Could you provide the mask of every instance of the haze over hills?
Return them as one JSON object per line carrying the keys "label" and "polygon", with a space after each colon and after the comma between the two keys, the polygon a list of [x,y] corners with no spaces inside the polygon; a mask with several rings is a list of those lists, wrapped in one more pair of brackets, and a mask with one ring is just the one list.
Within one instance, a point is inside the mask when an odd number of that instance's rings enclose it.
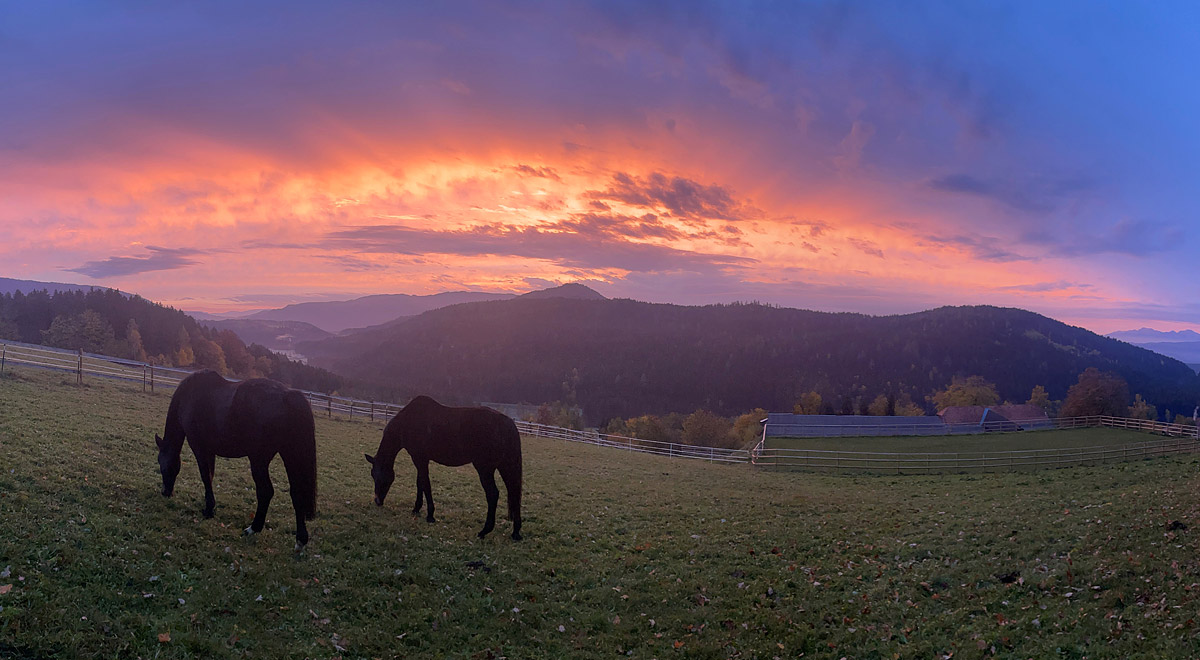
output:
{"label": "haze over hills", "polygon": [[1191,330],[1173,331],[1162,331],[1146,328],[1136,330],[1122,331],[1110,333],[1106,336],[1116,339],[1177,359],[1187,364],[1195,370],[1200,372],[1200,333]]}
{"label": "haze over hills", "polygon": [[1200,398],[1200,379],[1186,364],[1025,310],[989,307],[947,307],[914,314],[884,317],[816,312],[751,304],[688,307],[623,300],[527,297],[510,300],[462,304],[434,310],[390,326],[297,346],[313,363],[358,380],[388,386],[398,401],[422,392],[451,402],[496,401],[539,403],[560,400],[582,405],[590,423],[648,413],[690,412],[701,407],[728,416],[760,407],[788,411],[801,394],[814,389],[827,401],[906,393],[919,402],[956,376],[981,375],[996,384],[1003,398],[1024,403],[1035,385],[1042,385],[1059,400],[1087,366],[1114,371],[1127,380],[1131,390],[1162,408],[1191,409]]}
{"label": "haze over hills", "polygon": [[400,317],[416,315],[430,310],[459,303],[509,299],[514,295],[463,291],[427,295],[391,294],[377,294],[344,301],[296,303],[277,309],[264,310],[243,317],[252,320],[285,321],[302,321],[327,332],[336,334],[351,328],[361,328],[385,323]]}
{"label": "haze over hills", "polygon": [[1106,336],[1133,344],[1154,343],[1200,342],[1200,333],[1191,330],[1173,331],[1161,331],[1148,328],[1141,328],[1136,330],[1120,331],[1110,333]]}

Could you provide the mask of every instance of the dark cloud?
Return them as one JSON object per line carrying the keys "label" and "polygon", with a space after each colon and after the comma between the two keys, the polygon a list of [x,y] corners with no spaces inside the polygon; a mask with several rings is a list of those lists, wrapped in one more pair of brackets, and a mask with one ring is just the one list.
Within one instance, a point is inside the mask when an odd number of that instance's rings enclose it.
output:
{"label": "dark cloud", "polygon": [[677,218],[696,220],[719,220],[734,221],[762,215],[754,207],[735,199],[729,190],[719,185],[705,185],[679,176],[669,177],[660,173],[653,173],[645,177],[639,177],[619,172],[614,175],[610,188],[602,191],[593,191],[588,194],[594,200],[616,201],[649,209],[660,209]]}
{"label": "dark cloud", "polygon": [[[567,267],[590,269],[614,268],[642,272],[655,272],[675,270],[702,271],[752,265],[756,260],[748,258],[688,251],[665,246],[634,242],[604,223],[609,219],[585,216],[561,224],[542,227],[517,227],[500,224],[483,225],[461,230],[426,230],[397,225],[353,227],[332,232],[327,235],[328,244],[360,252],[390,253],[411,255],[438,254],[474,257],[487,256],[508,256],[542,259]],[[650,233],[658,230],[650,223],[643,225]]]}
{"label": "dark cloud", "polygon": [[154,271],[179,269],[200,263],[191,257],[206,253],[202,250],[183,248],[166,248],[147,246],[151,254],[147,256],[135,257],[117,256],[95,261],[90,261],[78,267],[65,270],[82,274],[95,279],[133,275]]}
{"label": "dark cloud", "polygon": [[525,164],[520,164],[512,168],[515,172],[524,177],[543,178],[561,182],[561,178],[553,168],[549,167],[536,167]]}
{"label": "dark cloud", "polygon": [[851,237],[847,240],[852,246],[866,254],[882,258],[884,258],[884,253],[874,242],[864,239]]}
{"label": "dark cloud", "polygon": [[1076,178],[1056,179],[1040,177],[1032,177],[1018,181],[1006,180],[985,180],[969,174],[955,173],[936,178],[927,182],[928,187],[936,191],[980,197],[1023,212],[1042,214],[1051,212],[1059,208],[1063,202],[1092,188],[1092,184],[1085,180]]}
{"label": "dark cloud", "polygon": [[1030,232],[1021,237],[1025,242],[1045,246],[1053,256],[1076,257],[1109,253],[1143,257],[1179,249],[1184,243],[1184,232],[1177,226],[1144,220],[1134,220],[1124,219],[1106,228],[1097,228],[1090,226],[1079,226],[1067,230],[1067,236],[1045,232]]}
{"label": "dark cloud", "polygon": [[1059,280],[1052,282],[1043,282],[1026,285],[1017,285],[997,287],[998,291],[1010,291],[1026,293],[1039,293],[1056,292],[1072,290],[1096,290],[1094,285],[1063,280]]}
{"label": "dark cloud", "polygon": [[1020,254],[1011,250],[1005,241],[995,237],[979,236],[956,235],[943,237],[927,237],[919,243],[923,246],[929,246],[952,247],[969,253],[973,258],[985,261],[1001,263],[1020,261],[1031,261],[1037,258]]}

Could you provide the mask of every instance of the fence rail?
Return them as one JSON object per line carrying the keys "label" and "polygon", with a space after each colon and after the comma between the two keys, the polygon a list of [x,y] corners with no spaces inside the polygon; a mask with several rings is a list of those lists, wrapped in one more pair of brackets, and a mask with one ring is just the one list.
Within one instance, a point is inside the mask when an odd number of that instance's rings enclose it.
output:
{"label": "fence rail", "polygon": [[[517,421],[521,434],[595,445],[632,452],[721,463],[749,463],[760,467],[840,472],[914,474],[1016,470],[1101,464],[1200,451],[1200,437],[1194,426],[1106,416],[1052,419],[1055,429],[1102,427],[1134,430],[1173,438],[1122,445],[1059,449],[947,453],[896,453],[766,448],[766,436],[752,449],[726,449],[638,439]],[[175,387],[191,372],[112,357],[16,342],[0,342],[0,374],[15,364],[75,374],[80,383],[86,374],[141,383],[144,391]],[[387,422],[402,407],[396,404],[362,400],[304,391],[316,415],[341,416]],[[984,430],[1013,430],[1000,426]]]}
{"label": "fence rail", "polygon": [[1006,471],[1091,465],[1138,460],[1147,458],[1200,451],[1200,430],[1190,425],[1170,424],[1155,421],[1106,416],[1090,416],[1054,420],[1057,429],[1104,427],[1133,430],[1165,436],[1169,439],[1119,445],[982,452],[914,452],[906,453],[767,448],[765,436],[750,452],[750,462],[763,467],[838,472],[917,474]]}
{"label": "fence rail", "polygon": [[747,463],[750,458],[750,451],[743,449],[727,449],[639,439],[598,433],[594,431],[580,431],[522,421],[517,421],[517,427],[522,434],[538,437],[551,438],[584,443],[628,451],[673,457],[697,459],[711,462],[730,463]]}

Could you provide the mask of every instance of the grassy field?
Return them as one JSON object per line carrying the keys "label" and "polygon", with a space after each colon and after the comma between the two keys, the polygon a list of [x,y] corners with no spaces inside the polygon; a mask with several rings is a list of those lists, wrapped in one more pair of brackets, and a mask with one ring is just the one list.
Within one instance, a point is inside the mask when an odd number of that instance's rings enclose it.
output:
{"label": "grassy field", "polygon": [[1107,428],[1037,431],[1010,433],[993,433],[970,435],[914,436],[802,438],[768,438],[766,447],[777,449],[797,449],[897,453],[955,453],[1076,448],[1127,444],[1160,440],[1165,438],[1135,431]]}
{"label": "grassy field", "polygon": [[319,420],[320,516],[310,525],[315,538],[301,557],[292,554],[292,516],[281,465],[275,464],[277,492],[264,534],[248,539],[239,534],[253,515],[253,490],[246,461],[219,461],[216,518],[200,519],[201,489],[189,459],[172,500],[159,496],[153,439],[165,414],[168,396],[143,394],[139,386],[93,381],[80,388],[68,376],[23,371],[0,380],[0,658],[142,657],[685,658],[1069,658],[1194,657],[1200,647],[1200,560],[1196,540],[1200,462],[1191,457],[1027,474],[921,477],[836,477],[683,461],[532,438],[525,441],[525,542],[512,542],[506,522],[484,541],[474,538],[484,516],[482,494],[473,470],[436,467],[431,472],[440,521],[431,525],[410,516],[414,470],[404,461],[386,507],[374,508],[364,451],[374,452],[382,429],[366,423]]}

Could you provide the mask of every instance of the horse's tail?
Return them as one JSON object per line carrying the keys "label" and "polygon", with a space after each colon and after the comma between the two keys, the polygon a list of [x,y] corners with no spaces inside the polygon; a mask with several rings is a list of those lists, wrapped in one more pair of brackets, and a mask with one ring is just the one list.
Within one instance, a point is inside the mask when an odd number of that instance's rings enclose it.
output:
{"label": "horse's tail", "polygon": [[290,390],[285,395],[289,416],[293,420],[291,434],[281,452],[297,512],[308,521],[316,517],[317,481],[315,422],[309,402],[300,391]]}
{"label": "horse's tail", "polygon": [[511,449],[506,454],[506,458],[499,468],[501,477],[505,484],[507,495],[509,519],[513,522],[513,538],[520,538],[521,517],[520,508],[521,504],[523,475],[520,434],[512,420],[507,420],[505,432],[508,437],[508,443]]}

